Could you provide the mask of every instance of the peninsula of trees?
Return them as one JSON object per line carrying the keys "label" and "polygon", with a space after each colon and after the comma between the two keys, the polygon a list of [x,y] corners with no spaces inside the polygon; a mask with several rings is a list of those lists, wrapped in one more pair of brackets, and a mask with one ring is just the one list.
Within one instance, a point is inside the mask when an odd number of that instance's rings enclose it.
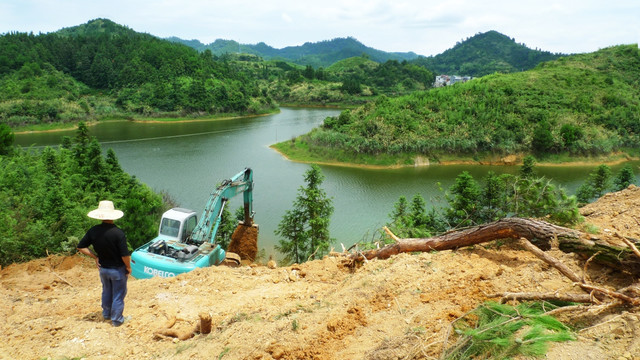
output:
{"label": "peninsula of trees", "polygon": [[454,158],[480,159],[523,154],[534,154],[542,157],[559,154],[567,157],[606,155],[621,152],[636,155],[640,144],[640,58],[637,45],[619,45],[588,54],[573,55],[540,64],[532,70],[517,73],[489,75],[452,86],[417,92],[397,98],[381,97],[356,109],[346,110],[336,117],[327,118],[322,126],[305,135],[277,145],[279,151],[298,160],[340,162],[382,165],[412,165],[422,157],[435,161]]}

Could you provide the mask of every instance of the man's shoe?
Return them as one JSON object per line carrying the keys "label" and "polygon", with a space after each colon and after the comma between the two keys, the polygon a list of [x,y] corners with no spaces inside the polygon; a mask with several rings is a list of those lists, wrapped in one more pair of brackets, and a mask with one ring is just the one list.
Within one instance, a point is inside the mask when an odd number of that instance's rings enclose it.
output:
{"label": "man's shoe", "polygon": [[113,321],[112,324],[114,327],[118,327],[127,322],[131,319],[131,316],[125,316],[122,322],[119,322]]}

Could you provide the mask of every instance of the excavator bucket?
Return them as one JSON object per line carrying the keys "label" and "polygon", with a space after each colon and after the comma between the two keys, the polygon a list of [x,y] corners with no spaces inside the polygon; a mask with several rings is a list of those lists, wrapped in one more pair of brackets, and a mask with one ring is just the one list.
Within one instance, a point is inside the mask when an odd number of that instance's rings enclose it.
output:
{"label": "excavator bucket", "polygon": [[230,243],[226,251],[239,255],[242,261],[254,262],[256,258],[258,250],[258,224],[246,225],[241,221],[232,235]]}

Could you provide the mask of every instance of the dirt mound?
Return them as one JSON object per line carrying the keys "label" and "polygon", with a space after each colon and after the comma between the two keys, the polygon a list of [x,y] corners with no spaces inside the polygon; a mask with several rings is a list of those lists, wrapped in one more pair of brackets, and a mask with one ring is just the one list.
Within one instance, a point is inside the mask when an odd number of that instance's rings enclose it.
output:
{"label": "dirt mound", "polygon": [[242,260],[248,260],[252,262],[255,261],[258,251],[257,240],[258,242],[258,225],[254,224],[251,226],[245,226],[241,221],[232,234],[230,243],[227,249],[228,252],[231,252],[239,255]]}
{"label": "dirt mound", "polygon": [[[100,283],[94,262],[83,256],[54,256],[4,268],[0,272],[0,329],[4,340],[0,346],[0,359],[59,359],[72,358],[95,359],[183,359],[206,358],[231,359],[435,359],[439,357],[451,322],[486,301],[488,294],[510,291],[533,292],[579,292],[572,282],[515,243],[497,243],[438,253],[403,254],[384,261],[368,261],[355,271],[343,266],[340,258],[334,257],[282,268],[270,268],[265,266],[215,267],[200,269],[168,279],[130,280],[125,312],[131,319],[118,329],[100,319]],[[640,315],[635,308],[594,308],[588,311],[564,314],[567,320],[579,325],[578,341],[553,345],[546,356],[550,359],[640,359]],[[616,231],[631,237],[638,237],[636,219],[640,219],[640,194],[638,188],[632,187],[622,192],[606,196],[582,210],[588,224],[600,234]],[[176,332],[193,329],[202,313],[211,314],[214,330],[208,335],[197,335],[184,341],[154,336],[155,332],[174,320]],[[590,278],[603,286],[618,288],[638,280],[623,274],[591,264],[587,269]],[[582,258],[551,249],[551,254],[579,274],[586,266]]]}
{"label": "dirt mound", "polygon": [[580,213],[586,218],[586,222],[596,226],[596,231],[604,236],[611,236],[614,232],[618,232],[622,235],[636,239],[640,239],[640,187],[631,184],[627,189],[619,192],[610,193],[606,194],[596,201],[580,209]]}

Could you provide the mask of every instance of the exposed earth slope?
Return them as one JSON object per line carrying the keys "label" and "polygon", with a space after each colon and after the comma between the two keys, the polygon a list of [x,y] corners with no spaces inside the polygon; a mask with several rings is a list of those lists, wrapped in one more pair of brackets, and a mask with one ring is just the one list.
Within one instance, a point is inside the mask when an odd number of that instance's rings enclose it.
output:
{"label": "exposed earth slope", "polygon": [[[118,329],[100,320],[100,283],[94,263],[81,255],[65,257],[56,256],[6,267],[0,271],[0,330],[3,340],[0,346],[0,359],[212,359],[439,359],[450,323],[487,300],[486,294],[508,291],[580,292],[568,279],[513,242],[435,253],[403,254],[384,261],[369,261],[356,270],[345,269],[338,256],[273,270],[268,266],[220,267],[201,269],[169,279],[130,280],[125,312],[131,319]],[[565,313],[560,319],[577,326],[577,341],[551,345],[547,359],[640,359],[640,311],[632,307],[608,309],[596,307],[587,310]],[[604,237],[614,229],[629,237],[640,238],[640,188],[632,187],[621,192],[610,194],[582,209],[588,223],[595,225]],[[178,319],[172,329],[187,332],[197,325],[201,312],[212,315],[213,329],[209,335],[200,335],[184,340],[155,336],[154,332],[167,326],[170,319]],[[587,272],[594,283],[615,288],[629,285],[638,279],[590,264]],[[584,260],[578,256],[551,250],[552,254],[578,273],[584,272]]]}

